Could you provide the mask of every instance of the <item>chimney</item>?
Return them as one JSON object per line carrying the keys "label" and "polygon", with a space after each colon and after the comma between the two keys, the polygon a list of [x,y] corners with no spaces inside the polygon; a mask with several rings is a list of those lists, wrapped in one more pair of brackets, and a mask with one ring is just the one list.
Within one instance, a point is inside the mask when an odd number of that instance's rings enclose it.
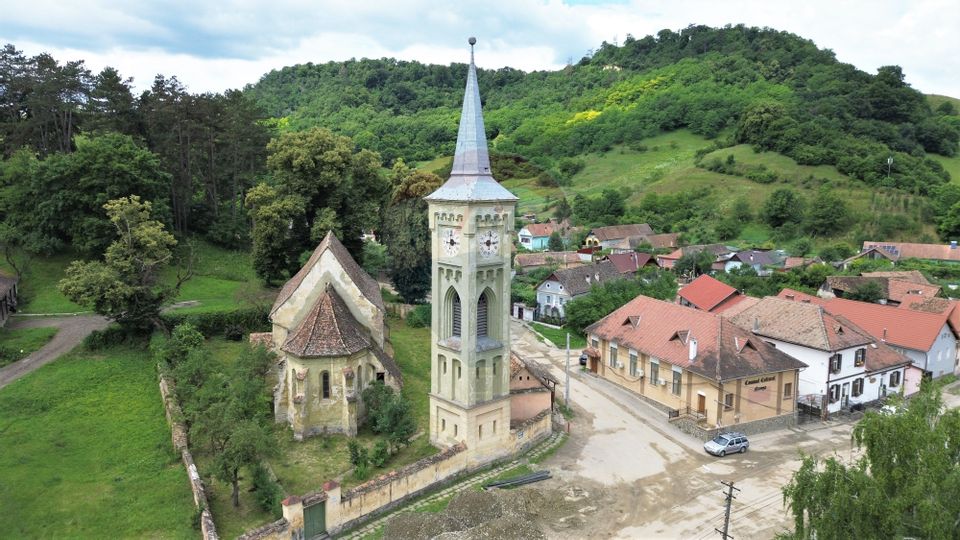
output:
{"label": "chimney", "polygon": [[692,361],[696,359],[697,353],[697,340],[691,337],[689,340],[689,360]]}
{"label": "chimney", "polygon": [[755,317],[753,323],[753,332],[759,332],[760,328],[760,322],[758,317]]}
{"label": "chimney", "polygon": [[795,299],[795,295],[793,294],[789,294],[785,295],[786,299],[790,300],[794,300]]}
{"label": "chimney", "polygon": [[885,342],[887,338],[887,328],[883,328],[881,341]]}

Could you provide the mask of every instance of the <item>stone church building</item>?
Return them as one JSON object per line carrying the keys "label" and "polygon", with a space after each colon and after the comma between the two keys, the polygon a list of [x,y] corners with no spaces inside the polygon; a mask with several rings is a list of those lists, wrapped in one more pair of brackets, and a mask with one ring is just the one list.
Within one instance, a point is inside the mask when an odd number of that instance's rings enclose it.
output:
{"label": "stone church building", "polygon": [[274,399],[276,421],[290,423],[296,439],[327,432],[355,435],[364,417],[361,393],[372,382],[379,380],[399,390],[401,383],[401,373],[393,358],[384,351],[389,348],[384,306],[378,283],[357,264],[342,244],[332,233],[328,233],[307,262],[282,288],[270,312],[273,328],[270,340],[280,358]]}

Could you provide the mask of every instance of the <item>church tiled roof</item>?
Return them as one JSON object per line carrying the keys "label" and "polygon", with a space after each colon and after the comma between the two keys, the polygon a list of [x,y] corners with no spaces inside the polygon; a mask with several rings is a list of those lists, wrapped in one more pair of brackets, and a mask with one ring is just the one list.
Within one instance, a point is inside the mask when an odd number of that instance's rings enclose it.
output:
{"label": "church tiled roof", "polygon": [[327,285],[312,309],[302,321],[295,331],[290,334],[281,348],[284,351],[303,358],[316,357],[329,357],[346,356],[371,347],[372,341],[363,326],[359,323],[336,291],[331,285]]}

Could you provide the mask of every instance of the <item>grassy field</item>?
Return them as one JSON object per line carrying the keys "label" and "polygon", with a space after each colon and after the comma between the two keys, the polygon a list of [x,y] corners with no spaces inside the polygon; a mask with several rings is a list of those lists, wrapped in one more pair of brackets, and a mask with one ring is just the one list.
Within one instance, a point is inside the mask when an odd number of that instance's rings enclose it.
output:
{"label": "grassy field", "polygon": [[26,357],[33,352],[41,348],[55,336],[58,329],[49,327],[12,329],[6,328],[0,328],[0,368]]}
{"label": "grassy field", "polygon": [[171,442],[158,389],[155,367],[144,350],[118,348],[96,353],[77,350],[0,391],[0,531],[0,535],[15,538],[121,538],[128,537],[173,538],[195,538],[198,532],[192,528],[193,502],[185,472]]}
{"label": "grassy field", "polygon": [[[189,311],[215,311],[232,309],[244,304],[272,301],[275,291],[264,288],[253,272],[249,253],[224,249],[202,241],[194,241],[196,258],[193,277],[182,286],[177,301],[195,301],[199,304],[182,309]],[[57,286],[70,262],[77,258],[77,254],[68,253],[33,259],[26,272],[20,286],[21,302],[20,308],[23,313],[40,314],[82,312],[83,308],[71,302],[58,291]],[[163,275],[165,279],[172,282],[176,279],[176,268],[168,268]],[[0,269],[10,270],[1,261]]]}
{"label": "grassy field", "polygon": [[[568,332],[564,329],[557,329],[538,323],[531,323],[536,331],[551,341],[556,346],[562,349],[566,347],[566,336]],[[581,349],[586,347],[586,341],[585,337],[574,332],[570,332],[570,345],[571,351]]]}
{"label": "grassy field", "polygon": [[960,155],[952,157],[948,157],[935,154],[929,154],[927,155],[941,164],[947,172],[949,172],[951,176],[951,181],[955,183],[960,183]]}

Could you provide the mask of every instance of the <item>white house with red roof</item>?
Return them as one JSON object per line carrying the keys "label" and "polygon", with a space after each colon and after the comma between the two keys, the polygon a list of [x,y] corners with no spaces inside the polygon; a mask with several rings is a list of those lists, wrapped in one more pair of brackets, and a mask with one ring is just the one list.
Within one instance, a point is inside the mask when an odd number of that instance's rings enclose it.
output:
{"label": "white house with red roof", "polygon": [[750,330],[780,350],[808,365],[799,378],[799,399],[802,404],[818,409],[823,416],[853,405],[861,405],[884,398],[888,393],[912,391],[904,387],[906,371],[911,365],[910,359],[843,316],[834,314],[818,304],[767,296],[755,305],[729,319],[738,326]]}

